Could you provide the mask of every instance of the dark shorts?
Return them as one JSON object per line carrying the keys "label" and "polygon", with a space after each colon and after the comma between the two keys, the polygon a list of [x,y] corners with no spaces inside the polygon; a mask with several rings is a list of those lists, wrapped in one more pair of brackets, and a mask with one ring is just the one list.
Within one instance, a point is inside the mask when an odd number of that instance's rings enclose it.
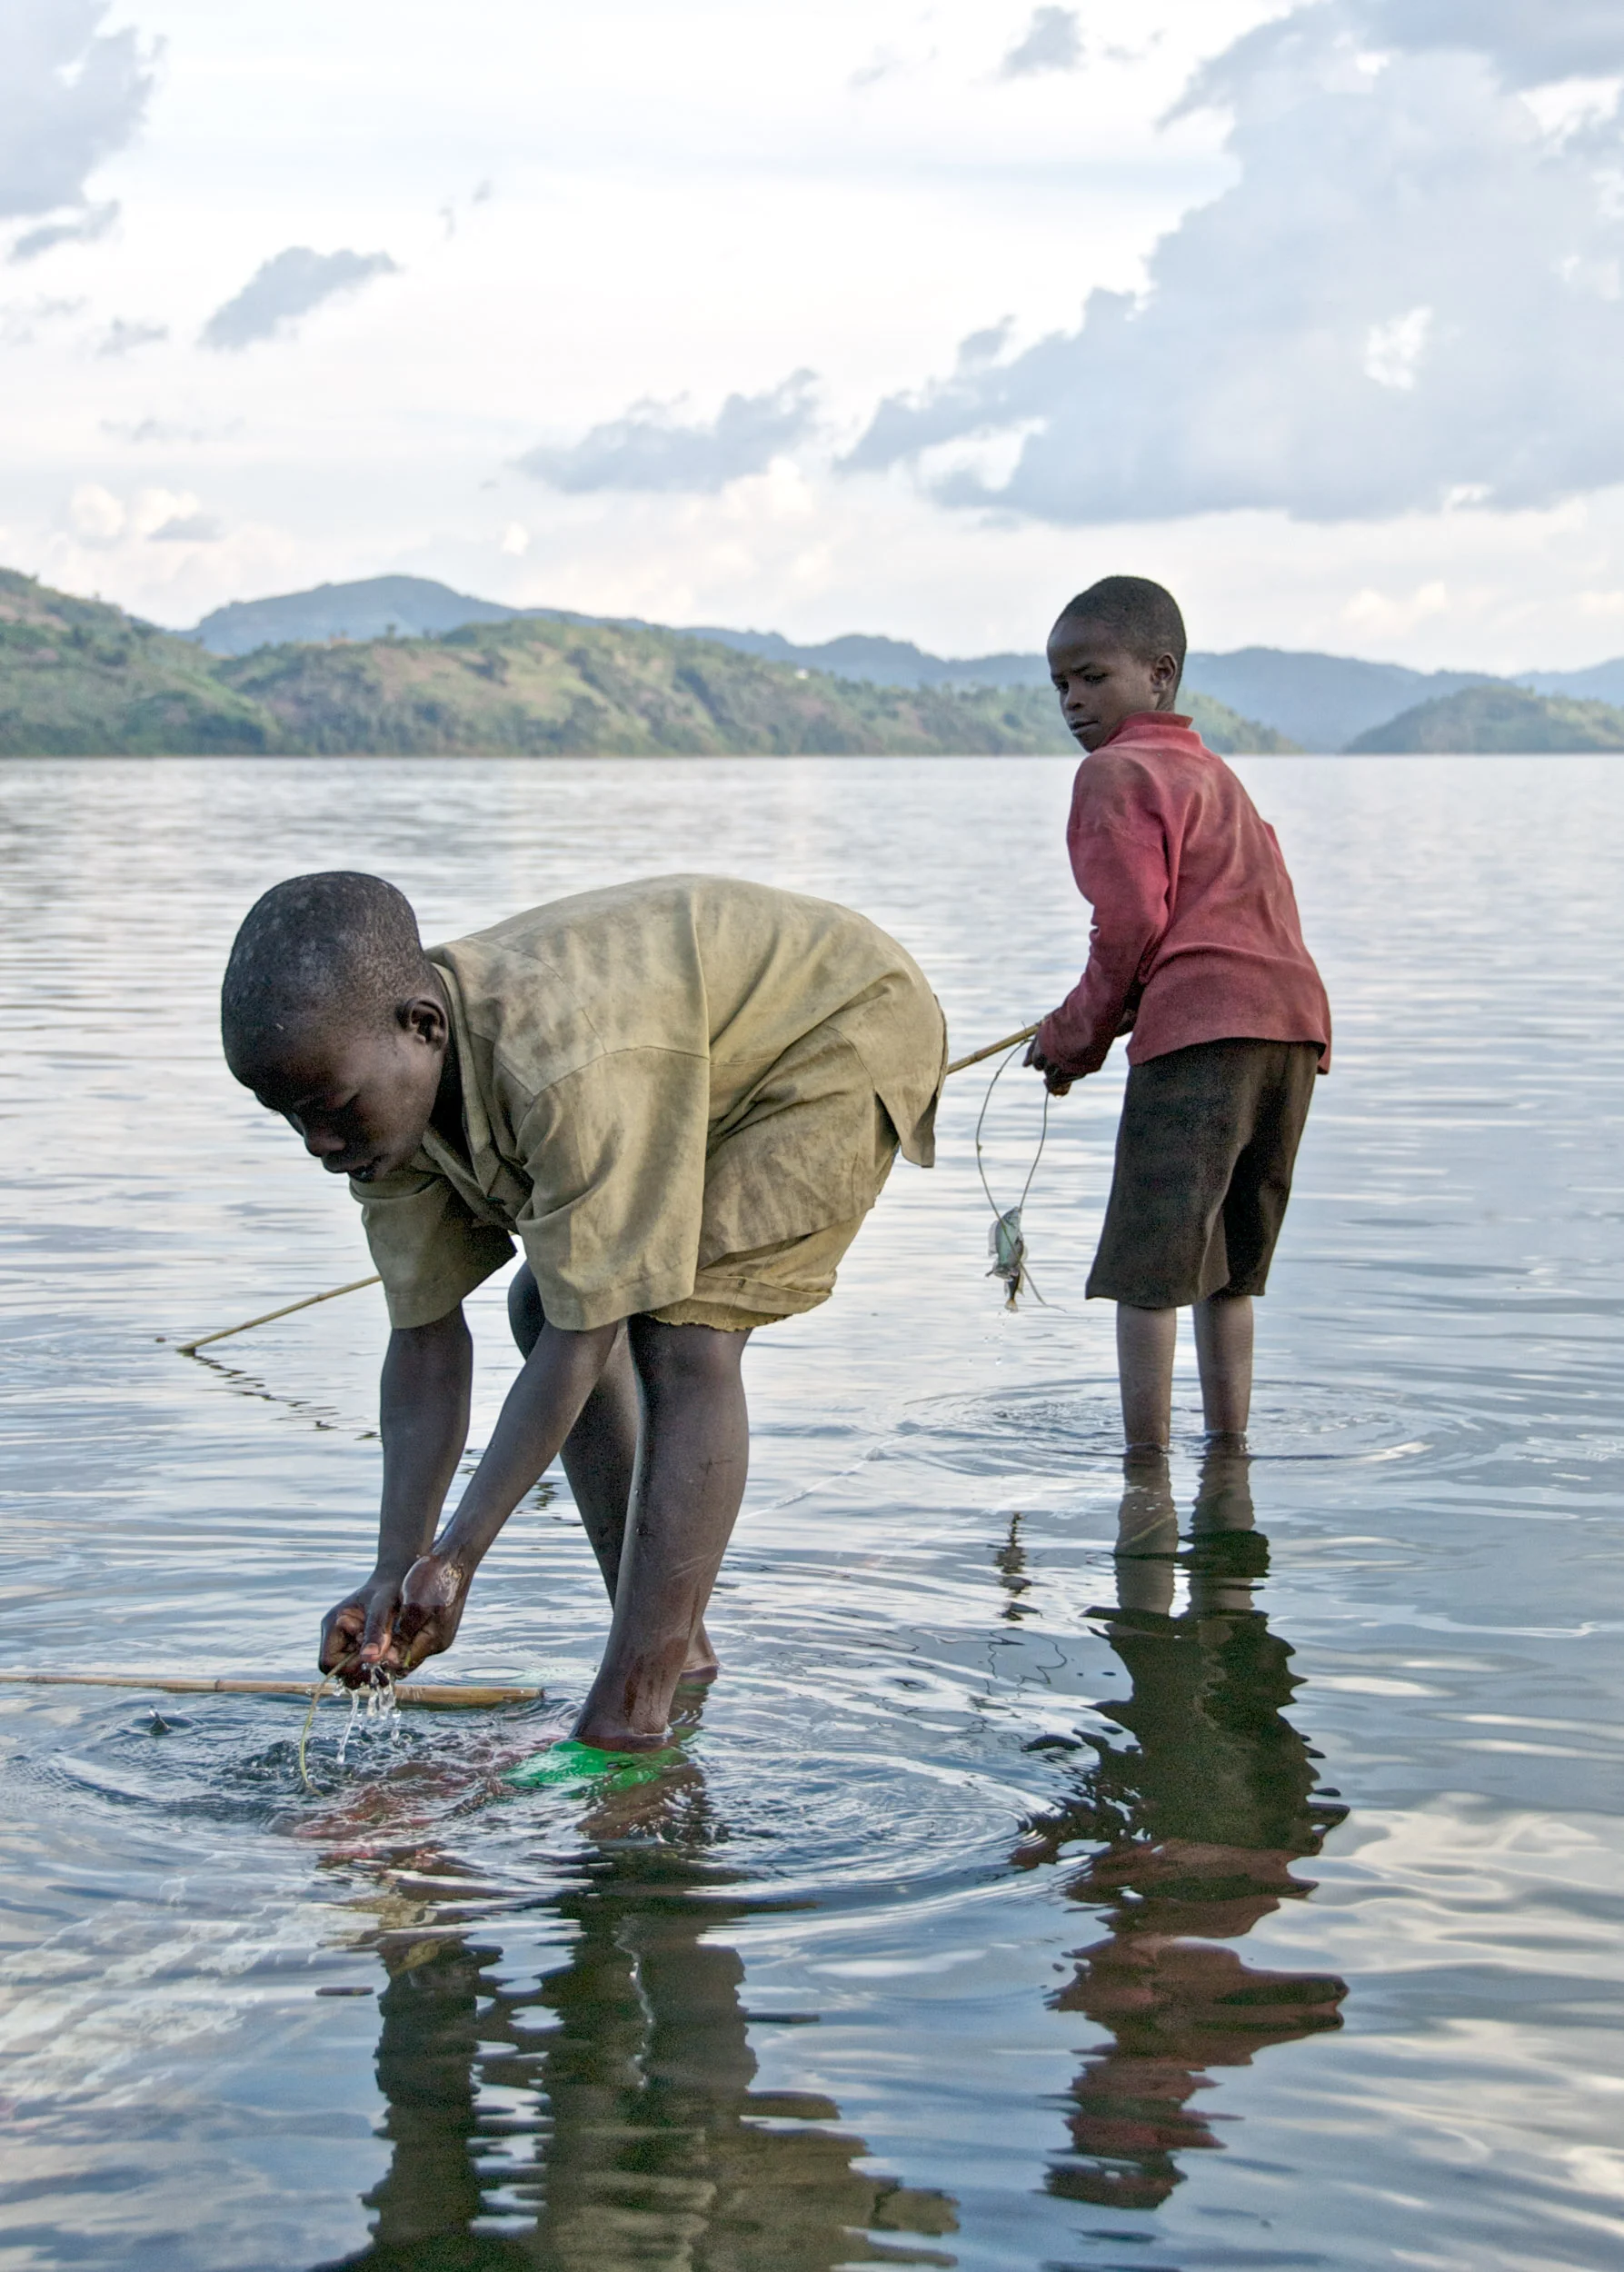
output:
{"label": "dark shorts", "polygon": [[1131,1067],[1126,1086],[1109,1203],[1086,1294],[1150,1309],[1182,1306],[1217,1295],[1262,1294],[1290,1194],[1295,1157],[1312,1095],[1320,1053],[1317,1043],[1229,1039],[1195,1044]]}

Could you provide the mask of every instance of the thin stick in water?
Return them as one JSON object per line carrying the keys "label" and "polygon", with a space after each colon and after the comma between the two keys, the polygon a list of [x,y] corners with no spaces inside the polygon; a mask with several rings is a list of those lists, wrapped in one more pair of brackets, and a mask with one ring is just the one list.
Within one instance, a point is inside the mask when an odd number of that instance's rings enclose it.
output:
{"label": "thin stick in water", "polygon": [[226,1329],[222,1329],[176,1346],[178,1354],[194,1355],[201,1348],[318,1304],[381,1282],[379,1275],[373,1274],[288,1304]]}

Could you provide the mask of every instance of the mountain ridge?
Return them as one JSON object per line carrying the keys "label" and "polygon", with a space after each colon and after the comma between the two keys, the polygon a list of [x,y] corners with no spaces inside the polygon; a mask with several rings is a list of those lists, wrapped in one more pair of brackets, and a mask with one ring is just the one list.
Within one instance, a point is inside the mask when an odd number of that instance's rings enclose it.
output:
{"label": "mountain ridge", "polygon": [[[241,656],[266,644],[390,635],[441,635],[471,623],[536,619],[585,626],[615,624],[678,633],[772,662],[871,684],[917,688],[1047,687],[1049,673],[1041,653],[1006,652],[959,658],[934,655],[912,642],[852,632],[822,643],[795,643],[781,633],[713,625],[653,626],[642,618],[593,616],[558,608],[519,609],[460,593],[430,578],[391,575],[229,604],[206,615],[184,635],[216,653]],[[1301,748],[1333,751],[1428,701],[1447,698],[1473,685],[1513,684],[1544,694],[1624,703],[1624,657],[1570,673],[1428,672],[1350,656],[1255,645],[1227,652],[1191,650],[1185,673],[1190,689]]]}
{"label": "mountain ridge", "polygon": [[[682,632],[534,614],[468,624],[426,638],[259,645],[246,655],[220,657],[106,604],[56,593],[17,573],[0,570],[0,755],[192,754],[641,755],[647,754],[1075,754],[1049,688],[901,688],[854,681],[760,658]],[[1276,748],[1280,740],[1214,704],[1204,705],[1201,728],[1219,748]]]}
{"label": "mountain ridge", "polygon": [[1452,694],[1422,703],[1362,734],[1350,747],[1350,754],[1420,754],[1470,750],[1474,754],[1572,754],[1624,751],[1624,710],[1598,701],[1538,693],[1523,686],[1497,682],[1471,685]]}

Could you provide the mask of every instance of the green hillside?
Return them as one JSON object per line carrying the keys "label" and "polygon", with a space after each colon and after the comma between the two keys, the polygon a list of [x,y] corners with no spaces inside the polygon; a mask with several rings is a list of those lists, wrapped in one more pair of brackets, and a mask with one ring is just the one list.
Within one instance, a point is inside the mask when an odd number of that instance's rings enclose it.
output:
{"label": "green hillside", "polygon": [[1051,698],[1033,690],[949,690],[882,687],[798,670],[667,631],[522,618],[504,623],[469,625],[437,638],[268,648],[214,665],[222,682],[276,717],[283,748],[314,752],[576,754],[1008,753],[1069,749]]}
{"label": "green hillside", "polygon": [[1601,703],[1558,695],[1543,696],[1505,683],[1484,683],[1416,706],[1363,734],[1348,745],[1353,753],[1567,753],[1624,750],[1624,711]]}
{"label": "green hillside", "polygon": [[1191,718],[1195,728],[1210,749],[1221,755],[1300,753],[1300,746],[1271,728],[1242,715],[1215,698],[1186,689],[1178,697],[1178,708]]}
{"label": "green hillside", "polygon": [[111,606],[55,593],[15,572],[0,570],[0,755],[255,752],[273,746],[274,720],[225,684],[212,660],[190,643],[158,632]]}
{"label": "green hillside", "polygon": [[[713,642],[656,628],[527,617],[464,626],[438,637],[269,646],[243,656],[218,657],[99,603],[74,599],[0,570],[0,754],[836,754],[1073,753],[1051,690],[1042,687],[897,686],[855,681],[754,656]],[[1198,724],[1219,751],[1265,751],[1290,746],[1219,703],[1191,696]]]}

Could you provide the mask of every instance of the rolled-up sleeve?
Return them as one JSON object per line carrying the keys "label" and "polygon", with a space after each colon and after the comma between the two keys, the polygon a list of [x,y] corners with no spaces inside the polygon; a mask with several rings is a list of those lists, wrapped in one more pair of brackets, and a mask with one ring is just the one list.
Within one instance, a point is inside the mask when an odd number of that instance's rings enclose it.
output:
{"label": "rolled-up sleeve", "polygon": [[1075,1078],[1094,1071],[1103,1063],[1114,1037],[1131,1027],[1142,972],[1165,932],[1170,919],[1171,883],[1164,815],[1146,769],[1132,761],[1101,752],[1085,761],[1077,776],[1067,841],[1077,887],[1092,908],[1088,962],[1077,987],[1039,1028],[1038,1043],[1047,1061]]}
{"label": "rolled-up sleeve", "polygon": [[391,1325],[397,1330],[428,1324],[444,1316],[513,1256],[513,1240],[499,1226],[479,1221],[452,1185],[433,1171],[408,1168],[373,1183],[350,1188],[363,1207],[363,1222],[372,1256],[383,1281]]}
{"label": "rolled-up sleeve", "polygon": [[552,1084],[537,1096],[516,1132],[533,1192],[515,1223],[550,1321],[567,1330],[586,1330],[684,1300],[694,1290],[703,1210],[710,1091],[709,1061],[680,1051],[634,1047],[599,1056]]}

